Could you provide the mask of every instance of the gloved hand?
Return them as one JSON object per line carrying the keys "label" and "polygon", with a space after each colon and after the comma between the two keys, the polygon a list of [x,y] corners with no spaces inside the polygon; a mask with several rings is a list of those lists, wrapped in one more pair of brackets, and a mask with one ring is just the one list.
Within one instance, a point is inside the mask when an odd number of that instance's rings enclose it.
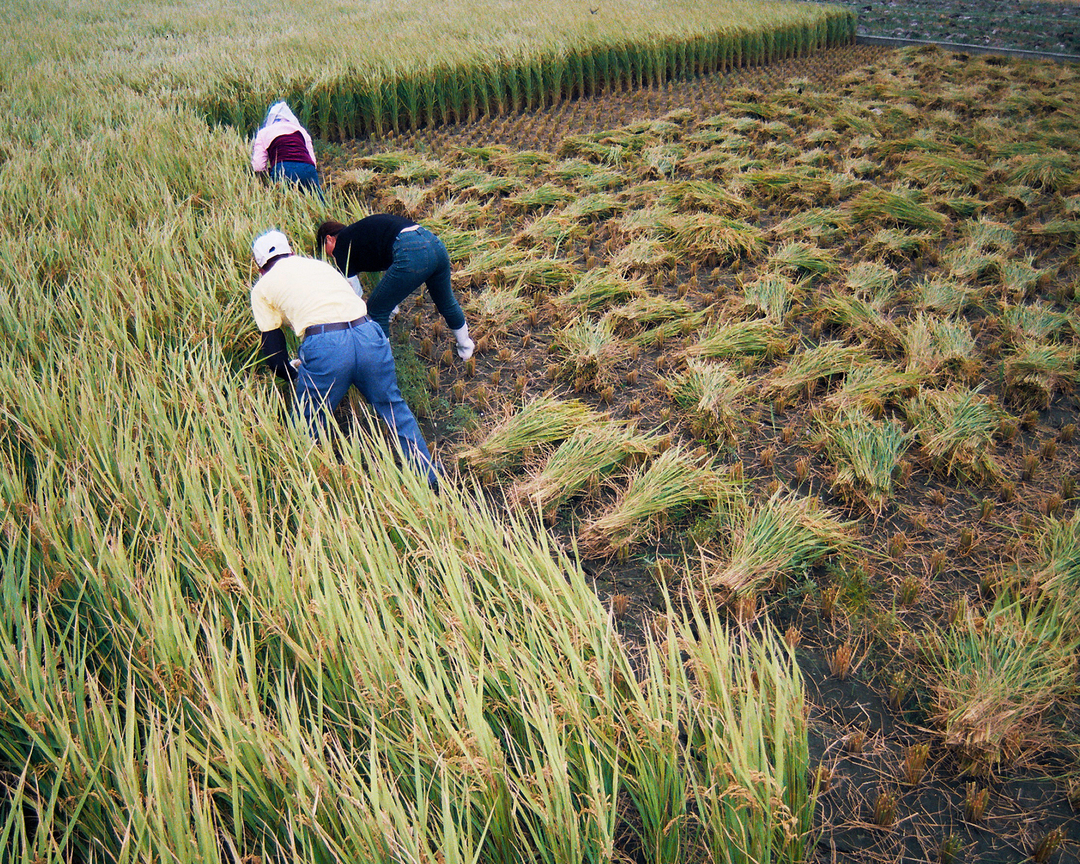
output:
{"label": "gloved hand", "polygon": [[467,323],[460,328],[453,331],[457,344],[457,352],[459,357],[463,360],[467,360],[473,355],[475,348],[475,344],[469,336]]}
{"label": "gloved hand", "polygon": [[300,358],[295,358],[290,361],[290,365],[293,369],[298,370],[302,362]]}

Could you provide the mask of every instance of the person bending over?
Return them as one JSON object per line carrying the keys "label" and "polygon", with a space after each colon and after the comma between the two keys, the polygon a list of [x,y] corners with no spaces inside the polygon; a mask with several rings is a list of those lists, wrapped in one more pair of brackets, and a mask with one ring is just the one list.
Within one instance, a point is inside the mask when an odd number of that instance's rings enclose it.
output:
{"label": "person bending over", "polygon": [[269,177],[279,180],[290,180],[302,188],[315,190],[322,198],[321,187],[312,139],[285,102],[279,101],[270,106],[264,123],[253,140],[251,161],[252,169],[257,173],[267,171]]}
{"label": "person bending over", "polygon": [[431,232],[409,219],[391,214],[374,214],[348,226],[336,221],[325,221],[317,228],[317,244],[347,278],[362,272],[385,272],[367,300],[369,313],[388,336],[391,312],[422,284],[426,283],[430,296],[456,338],[458,355],[465,360],[472,356],[475,345],[469,334],[464,314],[452,290],[450,260],[444,244]]}
{"label": "person bending over", "polygon": [[[251,290],[251,309],[261,335],[261,355],[278,377],[294,382],[298,408],[314,435],[354,385],[398,438],[403,451],[437,491],[440,468],[434,463],[414,415],[400,393],[390,342],[380,327],[369,317],[364,301],[337,270],[324,261],[294,255],[286,235],[274,229],[256,237],[251,249],[260,277]],[[288,325],[301,340],[298,361],[289,362],[283,326]]]}

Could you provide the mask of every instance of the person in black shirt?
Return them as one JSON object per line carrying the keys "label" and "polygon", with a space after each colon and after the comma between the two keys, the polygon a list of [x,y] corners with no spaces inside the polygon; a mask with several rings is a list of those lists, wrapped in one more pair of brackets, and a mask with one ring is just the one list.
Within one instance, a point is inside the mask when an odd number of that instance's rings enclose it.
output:
{"label": "person in black shirt", "polygon": [[466,360],[473,355],[475,345],[469,334],[464,314],[452,290],[450,260],[444,244],[431,232],[409,219],[391,214],[374,214],[348,226],[336,221],[325,221],[317,228],[317,245],[331,258],[347,278],[362,272],[385,272],[367,300],[368,313],[389,336],[389,321],[392,311],[421,285],[426,283],[430,296],[456,338],[458,356]]}

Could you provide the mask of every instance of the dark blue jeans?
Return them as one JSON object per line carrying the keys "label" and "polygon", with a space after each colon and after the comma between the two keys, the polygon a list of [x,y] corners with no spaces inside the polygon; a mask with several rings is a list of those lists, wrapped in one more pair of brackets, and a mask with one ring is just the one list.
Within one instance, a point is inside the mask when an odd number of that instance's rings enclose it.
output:
{"label": "dark blue jeans", "polygon": [[269,176],[276,180],[289,180],[295,183],[301,188],[315,191],[324,202],[318,172],[315,166],[308,163],[291,161],[281,161],[270,167]]}
{"label": "dark blue jeans", "polygon": [[443,243],[427,229],[419,227],[415,230],[400,232],[393,243],[392,264],[385,272],[367,300],[368,313],[389,336],[389,318],[392,310],[410,295],[422,284],[426,283],[430,296],[451,330],[460,329],[465,323],[465,317],[451,288],[451,272],[449,256]]}
{"label": "dark blue jeans", "polygon": [[398,438],[402,450],[422,473],[426,474],[429,484],[437,488],[439,468],[433,460],[413,414],[400,392],[390,342],[374,321],[367,321],[357,327],[308,336],[302,341],[299,351],[300,363],[296,385],[297,404],[314,435],[345,396],[350,386],[354,385]]}

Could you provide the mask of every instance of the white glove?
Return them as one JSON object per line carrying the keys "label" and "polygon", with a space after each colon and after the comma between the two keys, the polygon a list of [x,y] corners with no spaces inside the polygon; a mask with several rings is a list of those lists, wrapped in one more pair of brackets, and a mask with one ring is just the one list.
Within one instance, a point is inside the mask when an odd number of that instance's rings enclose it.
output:
{"label": "white glove", "polygon": [[456,339],[458,356],[463,360],[468,360],[472,356],[475,349],[475,344],[469,336],[467,324],[456,330],[452,331]]}
{"label": "white glove", "polygon": [[347,278],[347,280],[355,292],[359,297],[363,298],[363,287],[358,276],[354,275]]}
{"label": "white glove", "polygon": [[289,362],[293,368],[298,370],[302,362],[300,358],[295,358]]}

